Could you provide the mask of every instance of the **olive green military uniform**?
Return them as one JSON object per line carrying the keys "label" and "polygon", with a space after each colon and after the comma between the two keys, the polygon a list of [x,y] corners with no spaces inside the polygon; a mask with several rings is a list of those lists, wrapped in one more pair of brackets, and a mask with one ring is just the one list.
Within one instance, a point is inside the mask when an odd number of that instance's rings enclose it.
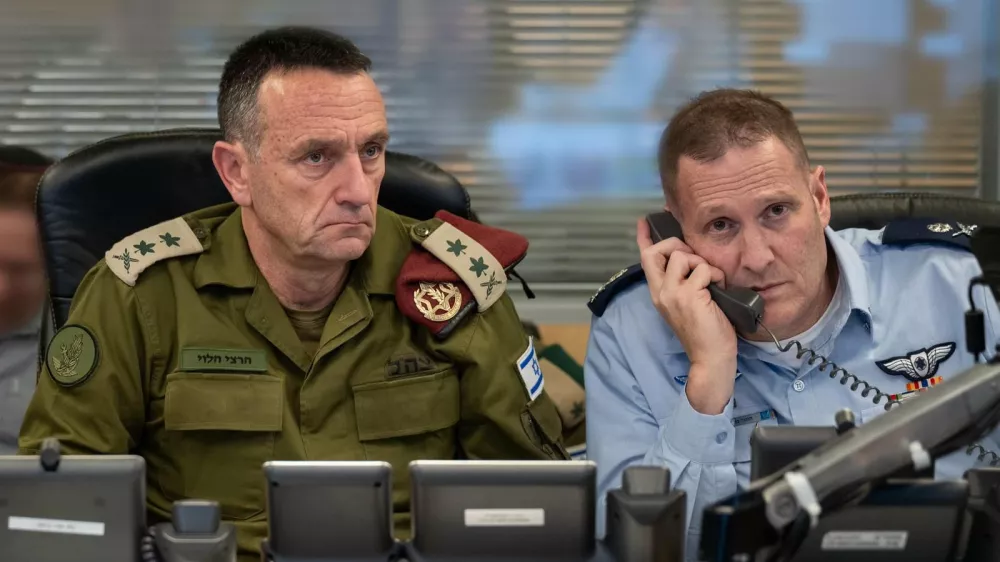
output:
{"label": "olive green military uniform", "polygon": [[309,332],[310,318],[297,318],[298,333],[253,261],[241,225],[241,211],[233,204],[209,208],[148,229],[119,243],[81,282],[66,324],[53,339],[19,438],[21,454],[35,454],[46,436],[58,438],[67,454],[137,454],[146,458],[148,506],[151,522],[167,519],[175,499],[198,498],[220,501],[224,519],[237,523],[241,560],[255,560],[266,531],[264,462],[270,460],[383,460],[392,463],[397,534],[408,531],[409,487],[407,464],[415,459],[566,459],[559,415],[547,393],[532,392],[517,365],[531,346],[507,294],[485,311],[471,313],[442,339],[401,313],[394,298],[396,277],[405,259],[425,234],[441,225],[440,218],[420,223],[379,208],[376,233],[367,252],[354,263],[345,286],[312,346],[298,334]]}

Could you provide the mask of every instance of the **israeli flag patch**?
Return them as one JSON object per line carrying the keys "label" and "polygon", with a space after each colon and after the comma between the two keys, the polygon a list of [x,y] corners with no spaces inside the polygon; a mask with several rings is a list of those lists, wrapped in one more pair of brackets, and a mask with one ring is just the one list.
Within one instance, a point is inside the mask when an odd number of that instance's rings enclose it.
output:
{"label": "israeli flag patch", "polygon": [[542,373],[533,344],[533,338],[529,338],[529,343],[527,349],[518,359],[516,365],[531,401],[535,400],[542,392],[544,387],[544,381]]}

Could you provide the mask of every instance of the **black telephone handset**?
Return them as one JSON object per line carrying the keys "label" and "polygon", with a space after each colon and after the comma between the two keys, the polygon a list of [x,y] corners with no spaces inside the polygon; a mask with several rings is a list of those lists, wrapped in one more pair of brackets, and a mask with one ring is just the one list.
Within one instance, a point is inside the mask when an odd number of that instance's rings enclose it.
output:
{"label": "black telephone handset", "polygon": [[[757,293],[750,289],[741,287],[734,287],[726,289],[721,289],[714,283],[709,283],[708,289],[713,299],[725,315],[739,332],[748,334],[756,332],[758,324],[764,312],[764,301]],[[676,219],[668,212],[659,212],[647,215],[646,220],[649,227],[651,239],[655,243],[668,238],[675,237],[683,241],[682,229]]]}

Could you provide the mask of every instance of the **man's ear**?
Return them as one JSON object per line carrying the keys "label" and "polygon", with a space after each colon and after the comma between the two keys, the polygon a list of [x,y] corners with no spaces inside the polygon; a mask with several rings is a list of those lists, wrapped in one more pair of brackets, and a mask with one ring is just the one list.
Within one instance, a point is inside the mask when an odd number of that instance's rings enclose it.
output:
{"label": "man's ear", "polygon": [[831,214],[831,205],[827,185],[825,179],[825,169],[819,165],[809,174],[810,191],[816,205],[816,208],[824,228],[829,225]]}
{"label": "man's ear", "polygon": [[217,141],[213,147],[212,158],[215,168],[234,201],[240,206],[247,207],[251,206],[252,202],[249,186],[247,171],[248,155],[243,143],[232,144],[225,141]]}

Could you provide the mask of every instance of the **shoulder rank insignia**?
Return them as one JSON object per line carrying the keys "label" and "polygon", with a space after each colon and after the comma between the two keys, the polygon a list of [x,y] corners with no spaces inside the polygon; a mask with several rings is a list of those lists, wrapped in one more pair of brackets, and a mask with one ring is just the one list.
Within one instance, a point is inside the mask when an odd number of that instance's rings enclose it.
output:
{"label": "shoulder rank insignia", "polygon": [[886,226],[882,235],[882,243],[886,245],[893,245],[906,246],[921,243],[930,243],[943,244],[969,251],[972,249],[971,240],[977,229],[977,225],[923,218],[908,218],[893,221]]}
{"label": "shoulder rank insignia", "polygon": [[203,252],[204,246],[184,218],[179,217],[150,227],[126,237],[117,243],[105,253],[105,260],[112,272],[129,286],[134,286],[137,279],[142,272],[151,265],[167,258]]}
{"label": "shoulder rank insignia", "polygon": [[616,273],[605,283],[604,283],[590,299],[587,305],[595,316],[602,316],[607,307],[616,295],[626,288],[641,280],[645,279],[641,264],[635,264]]}
{"label": "shoulder rank insignia", "polygon": [[467,220],[446,211],[439,211],[433,219],[416,224],[410,228],[411,238],[420,247],[415,247],[407,257],[396,280],[396,303],[411,320],[429,327],[436,337],[443,339],[473,311],[484,312],[496,303],[506,290],[508,280],[507,271],[519,263],[527,253],[528,243],[527,239],[515,233]]}

